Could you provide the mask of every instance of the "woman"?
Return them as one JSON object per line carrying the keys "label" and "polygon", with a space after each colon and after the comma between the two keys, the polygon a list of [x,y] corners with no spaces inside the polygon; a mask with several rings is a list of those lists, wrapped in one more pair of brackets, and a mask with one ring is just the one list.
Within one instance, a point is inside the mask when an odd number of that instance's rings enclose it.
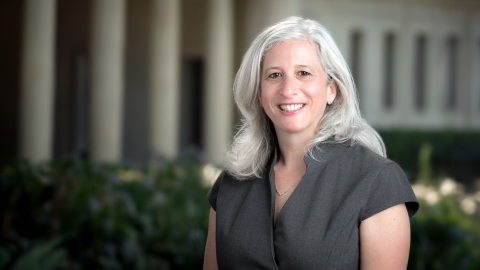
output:
{"label": "woman", "polygon": [[418,203],[403,172],[397,164],[385,158],[384,144],[378,134],[361,118],[353,80],[345,61],[328,31],[317,22],[297,17],[291,17],[266,29],[255,39],[246,53],[236,77],[234,88],[235,101],[245,119],[227,154],[226,166],[209,193],[211,208],[204,269],[406,269],[410,242],[410,229],[409,218],[418,210]]}

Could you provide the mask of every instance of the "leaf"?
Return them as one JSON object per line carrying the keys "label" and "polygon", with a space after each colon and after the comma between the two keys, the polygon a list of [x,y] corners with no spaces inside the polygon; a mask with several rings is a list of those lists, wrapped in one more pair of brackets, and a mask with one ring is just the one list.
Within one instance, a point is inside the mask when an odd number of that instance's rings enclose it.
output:
{"label": "leaf", "polygon": [[65,261],[66,253],[64,249],[56,250],[52,250],[63,240],[59,237],[51,241],[39,245],[34,247],[29,251],[24,254],[17,260],[12,269],[13,270],[22,270],[29,269],[33,270],[37,269],[48,270],[57,268]]}
{"label": "leaf", "polygon": [[10,253],[3,248],[1,248],[0,251],[0,269],[4,269],[3,268],[8,262],[11,258],[11,257]]}

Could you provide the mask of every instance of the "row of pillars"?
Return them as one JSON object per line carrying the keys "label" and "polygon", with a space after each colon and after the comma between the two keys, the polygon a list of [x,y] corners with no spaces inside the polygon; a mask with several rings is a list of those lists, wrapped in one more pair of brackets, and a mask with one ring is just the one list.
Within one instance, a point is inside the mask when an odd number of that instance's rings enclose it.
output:
{"label": "row of pillars", "polygon": [[[120,161],[122,152],[123,82],[124,62],[126,0],[93,0],[91,51],[90,127],[89,150],[91,160],[98,162]],[[25,0],[24,44],[22,58],[20,118],[20,156],[34,162],[48,161],[52,159],[53,147],[55,35],[56,0]],[[180,0],[152,0],[152,40],[150,86],[150,151],[171,159],[175,158],[178,152],[179,115],[180,21]],[[233,0],[209,0],[207,30],[206,75],[205,100],[204,150],[213,163],[221,163],[230,138],[233,118],[231,91],[233,72]]]}

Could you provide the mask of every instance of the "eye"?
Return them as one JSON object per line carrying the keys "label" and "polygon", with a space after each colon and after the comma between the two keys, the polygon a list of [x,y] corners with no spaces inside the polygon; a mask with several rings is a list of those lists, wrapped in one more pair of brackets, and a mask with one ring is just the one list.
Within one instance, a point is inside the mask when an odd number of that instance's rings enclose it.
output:
{"label": "eye", "polygon": [[306,76],[310,75],[310,73],[306,71],[300,71],[297,73],[301,76]]}
{"label": "eye", "polygon": [[269,75],[268,74],[268,78],[274,78],[281,77],[281,74],[278,72],[274,72],[276,73],[273,73]]}

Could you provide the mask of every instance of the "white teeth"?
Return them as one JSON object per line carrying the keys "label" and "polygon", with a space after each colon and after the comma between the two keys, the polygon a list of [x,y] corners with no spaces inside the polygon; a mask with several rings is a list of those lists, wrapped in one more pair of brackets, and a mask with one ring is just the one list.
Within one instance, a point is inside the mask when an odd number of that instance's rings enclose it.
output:
{"label": "white teeth", "polygon": [[284,111],[292,111],[297,110],[303,107],[305,105],[303,104],[291,104],[289,105],[280,105],[280,108]]}

